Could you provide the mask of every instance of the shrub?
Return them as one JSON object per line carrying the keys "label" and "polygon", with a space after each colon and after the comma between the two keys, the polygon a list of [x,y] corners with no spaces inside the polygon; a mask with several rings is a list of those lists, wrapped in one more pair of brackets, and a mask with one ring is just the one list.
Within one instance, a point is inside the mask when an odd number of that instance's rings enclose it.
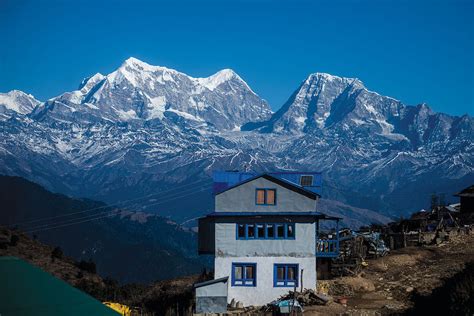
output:
{"label": "shrub", "polygon": [[55,259],[62,259],[63,257],[63,252],[61,248],[59,247],[55,247],[52,252],[51,255],[52,260],[54,263]]}
{"label": "shrub", "polygon": [[16,246],[18,244],[19,240],[19,236],[17,235],[12,235],[10,242],[10,246]]}
{"label": "shrub", "polygon": [[89,261],[81,260],[81,261],[76,263],[76,266],[80,269],[87,272],[95,274],[96,272],[96,265],[90,258]]}

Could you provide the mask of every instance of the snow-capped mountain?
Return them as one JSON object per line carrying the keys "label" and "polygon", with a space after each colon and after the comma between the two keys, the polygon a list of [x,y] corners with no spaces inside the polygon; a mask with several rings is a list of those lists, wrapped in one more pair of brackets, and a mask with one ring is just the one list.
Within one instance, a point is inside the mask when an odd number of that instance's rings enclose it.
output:
{"label": "snow-capped mountain", "polygon": [[[0,122],[2,137],[0,141],[0,173],[21,176],[42,184],[52,190],[78,196],[86,196],[111,202],[140,197],[176,187],[176,192],[143,200],[131,205],[148,211],[157,210],[178,219],[194,217],[204,213],[212,207],[209,185],[211,170],[234,169],[260,171],[271,170],[319,170],[323,172],[325,198],[395,216],[426,206],[432,192],[445,192],[448,197],[457,190],[474,182],[473,118],[468,116],[457,117],[434,112],[425,104],[410,106],[368,90],[360,80],[319,73],[310,75],[277,112],[272,113],[268,105],[233,70],[223,70],[207,78],[194,78],[174,70],[147,64],[131,57],[115,71],[107,75],[97,74],[84,80],[76,91],[68,92],[39,104],[28,115],[18,115]],[[340,205],[328,202],[321,205],[336,213]],[[356,215],[345,207],[342,215]],[[366,210],[368,221],[377,217]]]}
{"label": "snow-capped mountain", "polygon": [[0,93],[0,120],[4,120],[9,118],[13,115],[18,114],[29,114],[40,102],[31,95],[18,90],[13,90],[7,93]]}
{"label": "snow-capped mountain", "polygon": [[217,130],[239,129],[241,125],[249,121],[267,119],[272,113],[267,103],[256,95],[245,82],[236,73],[229,69],[222,70],[208,78],[194,78],[175,70],[157,66],[153,66],[133,58],[129,58],[115,71],[105,76],[99,73],[83,81],[78,90],[65,93],[46,102],[35,110],[32,117],[38,119],[47,116],[54,119],[88,123],[100,121],[142,123],[143,121],[156,120],[160,122],[182,120],[196,128],[213,128]]}

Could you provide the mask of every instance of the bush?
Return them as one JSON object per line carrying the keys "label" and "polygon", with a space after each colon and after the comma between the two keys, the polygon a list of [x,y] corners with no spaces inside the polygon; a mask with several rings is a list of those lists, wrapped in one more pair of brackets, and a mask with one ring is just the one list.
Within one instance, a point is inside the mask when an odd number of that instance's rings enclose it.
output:
{"label": "bush", "polygon": [[59,247],[55,247],[52,252],[51,255],[52,260],[54,263],[55,259],[62,259],[63,257],[63,252],[61,248]]}
{"label": "bush", "polygon": [[89,261],[81,260],[81,261],[76,263],[76,266],[80,269],[87,272],[95,274],[96,272],[96,265],[90,258]]}
{"label": "bush", "polygon": [[12,235],[10,242],[10,246],[16,246],[18,244],[19,240],[19,236],[17,235]]}

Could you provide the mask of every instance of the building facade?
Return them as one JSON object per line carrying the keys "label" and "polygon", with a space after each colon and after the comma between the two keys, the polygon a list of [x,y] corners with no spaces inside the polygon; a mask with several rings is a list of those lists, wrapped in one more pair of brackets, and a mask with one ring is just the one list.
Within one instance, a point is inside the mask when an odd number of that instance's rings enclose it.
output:
{"label": "building facade", "polygon": [[[225,181],[225,174],[218,173],[215,178],[215,211],[199,221],[199,250],[201,254],[214,254],[215,279],[229,277],[228,302],[233,299],[242,302],[245,306],[266,304],[295,288],[299,290],[306,288],[312,289],[316,288],[316,261],[318,250],[317,230],[321,219],[334,219],[317,212],[317,205],[320,195],[315,192],[321,188],[315,184],[316,173],[296,174],[266,174],[241,177],[238,173],[229,173],[231,179],[237,178],[241,181]],[[327,256],[338,250],[328,245],[321,248]],[[287,179],[293,179],[294,183]]]}

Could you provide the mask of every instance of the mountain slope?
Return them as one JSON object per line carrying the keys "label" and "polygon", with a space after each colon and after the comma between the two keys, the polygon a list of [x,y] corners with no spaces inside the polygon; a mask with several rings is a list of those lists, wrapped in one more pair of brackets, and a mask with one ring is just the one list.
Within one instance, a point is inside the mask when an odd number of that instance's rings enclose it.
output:
{"label": "mountain slope", "polygon": [[156,204],[147,200],[136,206],[142,210],[159,213],[181,221],[189,220],[212,210],[212,198],[209,187],[211,171],[231,169],[262,171],[295,170],[317,170],[323,172],[324,198],[360,208],[373,210],[385,216],[397,217],[426,206],[432,192],[444,192],[447,196],[474,182],[474,118],[467,116],[457,117],[432,111],[427,104],[411,106],[368,90],[359,79],[340,77],[319,73],[308,76],[280,110],[272,114],[266,102],[259,98],[238,75],[227,69],[207,78],[194,78],[174,70],[147,64],[131,57],[109,75],[97,74],[84,80],[77,91],[68,92],[39,105],[29,115],[18,115],[7,121],[0,121],[0,173],[22,176],[45,186],[51,190],[75,196],[84,196],[112,203],[187,185],[184,190]]}
{"label": "mountain slope", "polygon": [[66,254],[78,260],[92,260],[96,263],[99,274],[112,277],[123,282],[148,282],[200,272],[204,265],[197,257],[195,234],[181,228],[171,221],[151,214],[121,211],[96,201],[72,199],[63,195],[52,193],[33,183],[17,177],[0,176],[0,202],[3,210],[0,214],[0,224],[16,227],[33,235],[47,244],[61,247]]}
{"label": "mountain slope", "polygon": [[0,93],[0,120],[4,120],[9,118],[13,115],[18,114],[29,114],[40,102],[30,95],[18,90],[13,90],[7,93]]}

